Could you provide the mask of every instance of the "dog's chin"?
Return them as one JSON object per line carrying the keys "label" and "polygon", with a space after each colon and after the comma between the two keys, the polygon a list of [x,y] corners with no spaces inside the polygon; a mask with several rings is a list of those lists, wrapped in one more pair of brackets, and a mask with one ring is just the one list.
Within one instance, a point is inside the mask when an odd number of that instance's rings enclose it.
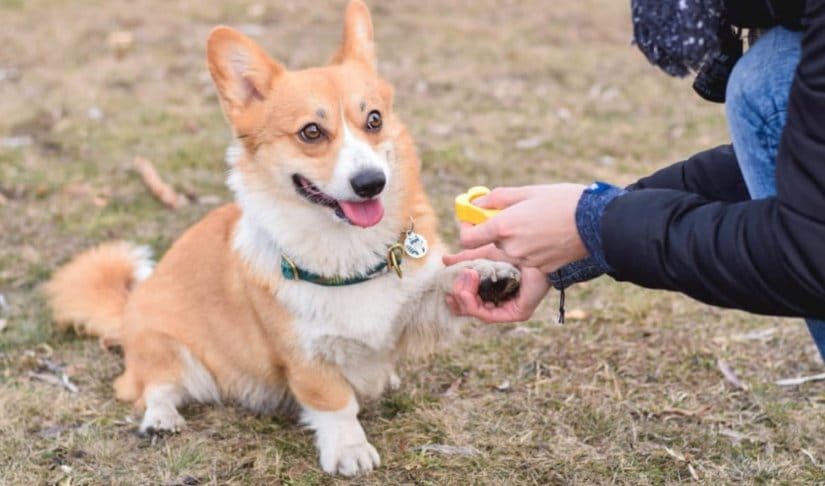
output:
{"label": "dog's chin", "polygon": [[339,200],[325,193],[308,179],[298,174],[294,174],[292,180],[297,193],[308,203],[331,212],[335,220],[354,226],[362,228],[367,228],[377,225],[384,219],[384,207],[380,198],[361,200]]}

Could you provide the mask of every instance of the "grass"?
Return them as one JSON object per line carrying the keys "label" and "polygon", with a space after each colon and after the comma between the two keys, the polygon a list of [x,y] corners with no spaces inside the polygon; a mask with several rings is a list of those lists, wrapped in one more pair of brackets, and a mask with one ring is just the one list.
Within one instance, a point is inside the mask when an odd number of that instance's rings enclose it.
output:
{"label": "grass", "polygon": [[[348,482],[321,474],[310,434],[285,419],[254,416],[234,408],[190,407],[183,411],[189,425],[182,435],[150,441],[136,437],[134,412],[113,398],[111,383],[122,367],[119,356],[101,353],[96,343],[53,331],[39,288],[58,264],[94,243],[122,237],[150,244],[160,255],[184,229],[214,207],[198,203],[170,213],[149,195],[129,166],[135,155],[150,158],[171,184],[189,193],[228,200],[222,151],[230,137],[205,71],[203,45],[209,28],[220,22],[246,28],[287,66],[304,67],[325,61],[338,39],[343,2],[142,2],[138,7],[119,2],[0,1],[4,27],[0,35],[0,291],[10,306],[0,314],[6,325],[0,336],[0,484],[329,484]],[[771,384],[778,378],[821,372],[822,365],[801,323],[711,308],[672,293],[654,292],[601,279],[570,290],[567,308],[587,311],[564,327],[554,323],[556,294],[531,322],[515,326],[475,326],[462,340],[429,361],[407,365],[402,389],[364,407],[362,416],[368,435],[382,454],[383,467],[353,484],[661,484],[688,481],[707,483],[825,483],[825,385],[817,382],[784,389]],[[390,1],[372,2],[382,71],[396,86],[396,106],[414,133],[424,164],[426,185],[443,219],[443,235],[455,242],[449,202],[456,193],[478,183],[497,185],[602,179],[622,184],[727,139],[723,111],[692,96],[688,81],[668,79],[650,67],[633,47],[627,2],[592,0],[554,4],[532,0],[518,2]],[[61,366],[80,390],[76,394],[30,377],[48,366]],[[119,55],[107,46],[110,31],[134,32],[134,46]],[[445,455],[421,450],[430,443],[475,448],[477,455]],[[723,358],[749,387],[740,391],[725,380],[716,366]],[[774,330],[759,339],[742,337],[765,328]]]}

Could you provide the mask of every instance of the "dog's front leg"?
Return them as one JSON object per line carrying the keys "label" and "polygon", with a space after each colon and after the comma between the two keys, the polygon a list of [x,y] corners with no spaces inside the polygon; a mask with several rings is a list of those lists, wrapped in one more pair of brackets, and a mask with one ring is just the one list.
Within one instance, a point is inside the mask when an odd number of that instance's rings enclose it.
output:
{"label": "dog's front leg", "polygon": [[438,345],[446,343],[456,335],[462,321],[468,319],[452,316],[446,304],[446,296],[452,291],[455,281],[462,270],[470,268],[479,273],[480,279],[479,293],[489,296],[489,300],[506,300],[514,296],[520,282],[521,274],[517,268],[508,263],[480,259],[462,262],[448,267],[441,267],[416,296],[407,303],[400,317],[399,327],[401,332],[397,347],[402,357],[418,357],[428,354],[436,349]]}
{"label": "dog's front leg", "polygon": [[328,473],[349,476],[369,472],[380,465],[380,458],[375,448],[368,442],[363,428],[357,418],[359,407],[354,391],[337,367],[323,362],[313,362],[294,366],[288,371],[289,387],[302,408],[301,421],[314,431],[322,469]]}

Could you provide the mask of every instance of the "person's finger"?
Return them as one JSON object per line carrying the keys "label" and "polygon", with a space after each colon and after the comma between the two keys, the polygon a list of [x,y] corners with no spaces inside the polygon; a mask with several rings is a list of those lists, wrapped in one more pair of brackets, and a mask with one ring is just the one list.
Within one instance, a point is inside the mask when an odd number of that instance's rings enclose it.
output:
{"label": "person's finger", "polygon": [[473,204],[486,209],[503,209],[520,202],[524,200],[530,196],[530,190],[526,187],[501,187],[493,190],[488,194],[473,200]]}
{"label": "person's finger", "polygon": [[481,305],[481,300],[478,296],[478,290],[480,282],[480,275],[474,270],[464,269],[459,275],[454,284],[452,296],[461,315],[473,315]]}
{"label": "person's finger", "polygon": [[498,306],[488,307],[481,306],[476,309],[468,309],[468,311],[472,311],[470,315],[477,318],[486,323],[490,324],[519,322],[524,320],[516,307],[512,301],[503,303]]}
{"label": "person's finger", "polygon": [[468,249],[474,249],[496,242],[499,238],[499,228],[500,224],[495,217],[486,222],[475,226],[463,226],[460,233],[460,242],[463,248]]}
{"label": "person's finger", "polygon": [[461,310],[458,304],[453,296],[447,295],[445,299],[446,304],[450,312],[454,315],[459,316]]}
{"label": "person's finger", "polygon": [[493,245],[486,245],[477,249],[464,250],[456,254],[442,256],[443,263],[448,266],[453,265],[460,262],[479,259],[486,259],[490,260],[513,262],[509,260],[506,254]]}

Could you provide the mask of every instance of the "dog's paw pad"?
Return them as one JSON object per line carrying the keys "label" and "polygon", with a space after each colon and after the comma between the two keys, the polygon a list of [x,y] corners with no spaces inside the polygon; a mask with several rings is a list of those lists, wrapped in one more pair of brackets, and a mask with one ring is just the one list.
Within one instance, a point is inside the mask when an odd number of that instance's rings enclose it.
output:
{"label": "dog's paw pad", "polygon": [[380,458],[375,448],[367,442],[351,445],[342,445],[327,454],[322,453],[321,464],[324,471],[331,474],[339,474],[345,476],[352,476],[369,473],[375,468],[380,466]]}
{"label": "dog's paw pad", "polygon": [[508,263],[487,261],[481,261],[472,267],[479,273],[480,279],[478,294],[483,301],[497,304],[514,298],[518,293],[520,286],[521,275],[518,269]]}

